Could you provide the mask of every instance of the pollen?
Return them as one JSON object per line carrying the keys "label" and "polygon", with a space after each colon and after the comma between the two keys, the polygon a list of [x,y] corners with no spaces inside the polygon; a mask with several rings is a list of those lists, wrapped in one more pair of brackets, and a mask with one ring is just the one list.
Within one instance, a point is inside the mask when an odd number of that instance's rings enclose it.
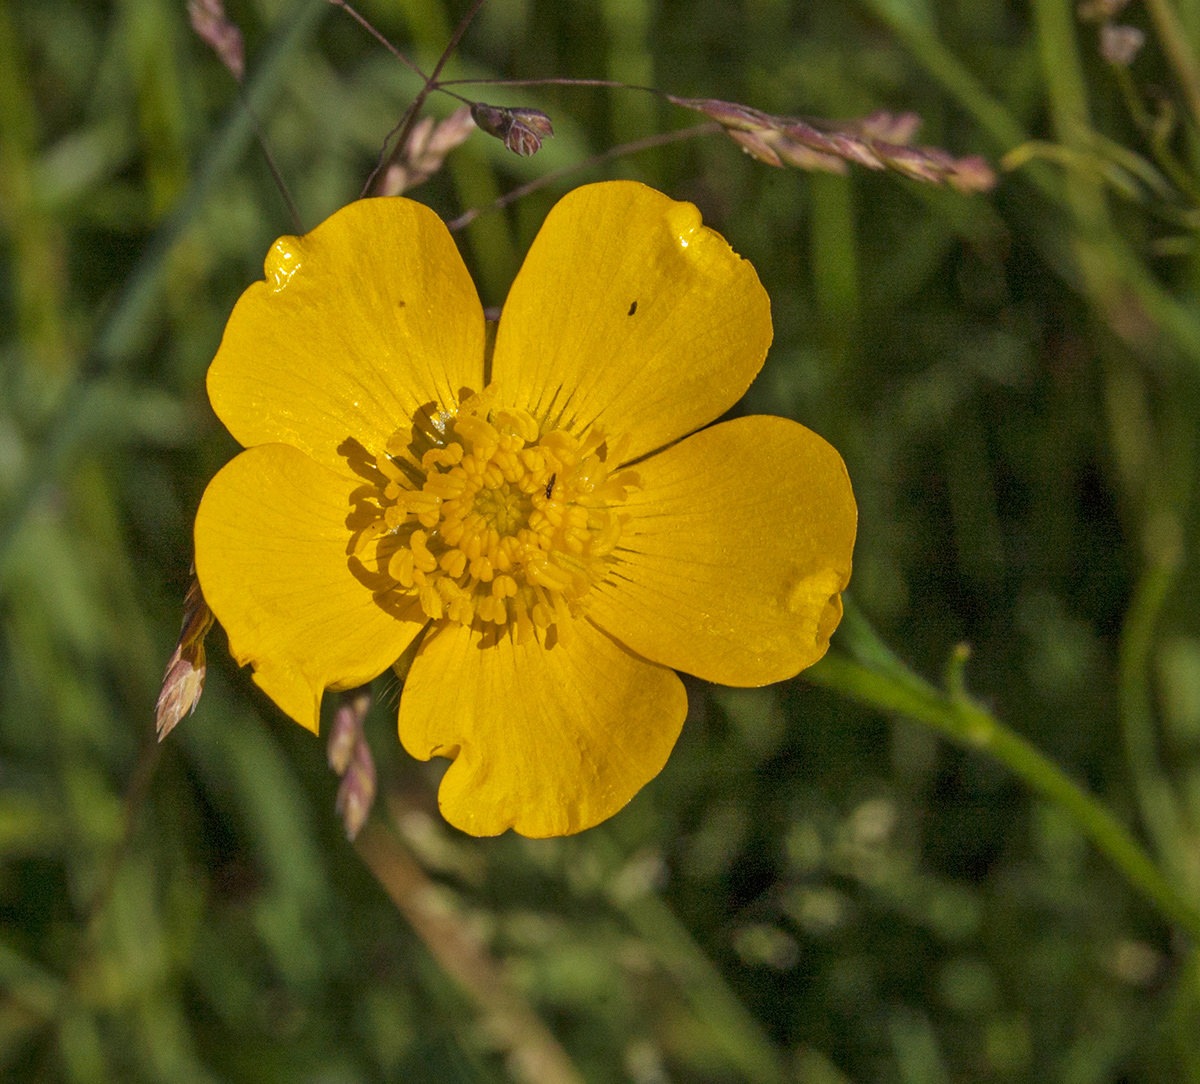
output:
{"label": "pollen", "polygon": [[494,385],[464,401],[455,413],[424,410],[394,433],[376,459],[380,482],[367,503],[374,519],[356,535],[354,554],[385,577],[389,593],[416,601],[428,619],[511,631],[518,644],[553,633],[561,644],[570,642],[572,622],[585,612],[588,593],[606,574],[628,517],[619,510],[630,492],[640,485],[636,471],[619,469],[628,441],[612,441],[597,427],[579,435],[560,428],[544,431],[540,422],[526,411],[496,406]]}

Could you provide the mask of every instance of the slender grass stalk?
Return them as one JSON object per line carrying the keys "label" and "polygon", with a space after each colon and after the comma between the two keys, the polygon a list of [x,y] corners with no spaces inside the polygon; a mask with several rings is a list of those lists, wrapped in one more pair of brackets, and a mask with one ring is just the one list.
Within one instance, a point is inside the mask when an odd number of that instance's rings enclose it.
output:
{"label": "slender grass stalk", "polygon": [[18,46],[17,34],[7,1],[0,0],[0,125],[0,226],[11,240],[16,328],[27,365],[42,371],[51,386],[60,385],[71,376],[65,285],[59,270],[65,253],[65,237],[36,195],[34,178],[37,150],[37,123],[35,99],[31,81]]}
{"label": "slender grass stalk", "polygon": [[582,1076],[536,1012],[508,979],[500,965],[469,930],[452,908],[447,907],[429,878],[396,835],[377,821],[368,822],[355,841],[355,849],[373,876],[422,940],[445,973],[452,977],[477,1003],[486,1031],[506,1046],[511,1062],[520,1069],[519,1076],[531,1084],[585,1084]]}
{"label": "slender grass stalk", "polygon": [[1145,0],[1145,5],[1148,10],[1161,45],[1180,85],[1194,125],[1200,126],[1200,61],[1188,40],[1182,20],[1168,0]]}
{"label": "slender grass stalk", "polygon": [[1121,635],[1119,687],[1121,721],[1127,759],[1145,826],[1162,861],[1174,866],[1175,880],[1187,884],[1187,870],[1178,867],[1189,851],[1184,842],[1184,829],[1179,816],[1178,804],[1158,758],[1156,735],[1147,675],[1157,622],[1177,578],[1177,570],[1173,564],[1155,562],[1145,570],[1137,583]]}
{"label": "slender grass stalk", "polygon": [[[1087,95],[1073,22],[1073,9],[1055,0],[1035,0],[1033,5],[1044,76],[1049,93],[1054,128],[1059,141],[1065,146],[1085,152],[1090,148],[1091,123]],[[1077,229],[1075,244],[1077,257],[1091,291],[1102,297],[1112,288],[1103,257],[1111,248],[1112,231],[1102,183],[1093,170],[1078,168],[1069,171],[1066,189],[1066,201],[1075,218]]]}
{"label": "slender grass stalk", "polygon": [[[0,526],[0,576],[7,566],[14,542],[26,517],[54,488],[78,449],[96,434],[96,417],[111,389],[100,374],[115,368],[133,353],[149,312],[153,309],[162,288],[168,257],[192,220],[196,217],[218,181],[235,166],[253,138],[253,120],[240,103],[234,107],[210,143],[186,192],[149,244],[121,290],[80,370],[83,377],[66,389],[30,460],[37,464],[11,498]],[[257,115],[263,115],[264,108],[282,83],[289,64],[329,7],[326,0],[298,0],[292,18],[281,21],[284,28],[271,44],[247,84],[246,101]]]}
{"label": "slender grass stalk", "polygon": [[159,296],[167,258],[218,182],[232,170],[254,138],[254,116],[261,117],[283,83],[290,64],[329,8],[327,0],[298,0],[290,18],[281,19],[282,30],[270,44],[246,84],[245,100],[250,112],[239,103],[232,108],[200,160],[200,164],[182,198],[154,236],[122,290],[97,341],[89,369],[107,368],[129,356],[139,338],[139,329]]}
{"label": "slender grass stalk", "polygon": [[1083,789],[1037,749],[973,700],[939,690],[914,673],[886,647],[861,613],[849,604],[840,637],[854,657],[834,651],[805,673],[810,681],[886,711],[895,711],[928,726],[961,745],[986,752],[1012,770],[1024,783],[1068,813],[1089,840],[1118,868],[1127,881],[1194,940],[1200,941],[1200,911],[1171,883],[1130,832],[1103,803]]}
{"label": "slender grass stalk", "polygon": [[[609,892],[610,899],[629,924],[655,955],[659,964],[675,981],[714,1046],[720,1049],[740,1080],[753,1084],[783,1084],[789,1077],[779,1050],[766,1034],[758,1020],[741,1002],[730,988],[721,972],[698,944],[667,902],[653,891],[626,894],[616,890]],[[609,837],[596,843],[611,865],[617,865],[618,850]]]}
{"label": "slender grass stalk", "polygon": [[[1193,307],[1181,303],[1155,280],[1138,254],[1110,230],[1104,247],[1094,245],[1088,259],[1090,274],[1103,270],[1114,287],[1104,305],[1094,292],[1089,298],[1106,320],[1134,314],[1162,332],[1175,352],[1192,368],[1200,362],[1200,321]],[[1006,153],[1030,138],[1010,111],[985,88],[975,75],[939,41],[933,29],[909,15],[910,6],[879,0],[862,0],[865,6],[887,24],[917,61]],[[1043,45],[1044,64],[1056,108],[1076,101],[1083,88],[1070,20],[1072,7],[1055,0],[1040,0],[1035,5],[1040,31],[1047,40]],[[1069,212],[1078,196],[1072,192],[1076,174],[1071,175],[1071,183],[1065,183],[1044,163],[1031,162],[1023,171],[1040,192],[1054,204]],[[1058,240],[1057,231],[1049,230],[1039,236],[1043,245]],[[1058,71],[1060,60],[1074,71]],[[1049,256],[1052,265],[1060,264],[1052,251]],[[1072,268],[1061,268],[1069,280]],[[1143,311],[1127,308],[1130,301]],[[1073,56],[1057,52],[1065,47]]]}

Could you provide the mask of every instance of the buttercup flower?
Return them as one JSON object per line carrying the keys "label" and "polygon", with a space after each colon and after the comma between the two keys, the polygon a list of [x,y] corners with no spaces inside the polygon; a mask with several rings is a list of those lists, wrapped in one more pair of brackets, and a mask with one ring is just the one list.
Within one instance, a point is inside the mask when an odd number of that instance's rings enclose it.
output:
{"label": "buttercup flower", "polygon": [[850,574],[856,511],[844,465],[829,443],[795,422],[775,417],[745,417],[699,429],[736,404],[761,366],[772,336],[768,299],[752,267],[701,221],[698,211],[635,182],[609,182],[577,188],[552,209],[512,287],[488,356],[482,307],[452,238],[434,212],[396,196],[352,203],[302,238],[282,237],[266,257],[266,281],[253,284],[237,302],[207,379],[212,407],[245,450],[218,473],[204,494],[195,525],[196,567],[206,601],[227,632],[231,651],[282,710],[315,733],[323,691],[363,685],[416,647],[399,705],[399,737],[412,756],[453,758],[438,794],[444,817],[466,832],[546,836],[581,831],[613,814],[662,768],[685,720],[687,695],[675,669],[729,685],[756,686],[790,677],[822,656],[841,615],[840,593]]}

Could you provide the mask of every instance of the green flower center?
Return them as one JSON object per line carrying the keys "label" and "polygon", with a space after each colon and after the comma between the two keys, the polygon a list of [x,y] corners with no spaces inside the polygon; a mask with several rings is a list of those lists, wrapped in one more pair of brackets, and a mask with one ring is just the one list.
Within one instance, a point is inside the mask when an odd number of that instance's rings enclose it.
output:
{"label": "green flower center", "polygon": [[602,578],[627,518],[616,510],[639,483],[636,471],[612,471],[621,460],[625,442],[613,447],[598,428],[578,437],[562,429],[543,433],[535,417],[522,410],[493,407],[494,387],[464,401],[456,415],[424,411],[392,436],[375,462],[384,480],[370,501],[373,518],[355,540],[355,554],[371,563],[390,583],[389,591],[416,598],[428,619],[513,628],[519,644],[553,627],[560,642],[569,640],[571,621],[582,613],[588,591]]}

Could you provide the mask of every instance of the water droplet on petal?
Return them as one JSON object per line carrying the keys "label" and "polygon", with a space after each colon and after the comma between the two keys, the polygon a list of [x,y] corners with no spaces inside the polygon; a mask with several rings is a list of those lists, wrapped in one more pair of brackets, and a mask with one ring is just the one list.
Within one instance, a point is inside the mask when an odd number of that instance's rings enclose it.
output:
{"label": "water droplet on petal", "polygon": [[301,240],[293,236],[285,236],[278,239],[269,251],[264,263],[265,278],[273,292],[279,292],[288,284],[301,265]]}
{"label": "water droplet on petal", "polygon": [[667,212],[668,227],[682,248],[687,248],[692,235],[701,227],[702,219],[699,210],[693,205],[689,203],[677,203]]}

